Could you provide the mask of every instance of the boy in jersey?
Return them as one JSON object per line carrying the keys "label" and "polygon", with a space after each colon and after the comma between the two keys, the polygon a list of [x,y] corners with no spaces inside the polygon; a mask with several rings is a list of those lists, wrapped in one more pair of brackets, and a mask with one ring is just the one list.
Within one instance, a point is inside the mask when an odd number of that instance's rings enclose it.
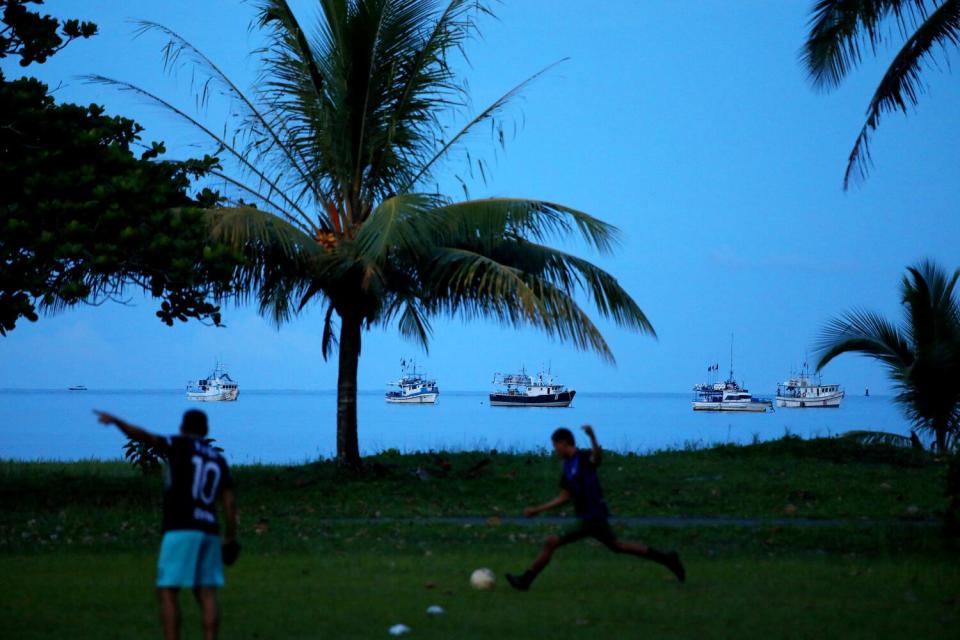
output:
{"label": "boy in jersey", "polygon": [[[163,496],[163,535],[158,564],[157,586],[165,640],[175,640],[179,637],[180,611],[178,595],[181,588],[191,588],[202,611],[204,639],[211,640],[217,637],[219,622],[217,590],[224,585],[223,562],[232,563],[240,550],[236,539],[236,506],[232,480],[226,460],[215,449],[204,442],[208,430],[206,414],[195,409],[184,413],[179,435],[166,437],[151,433],[104,412],[95,411],[100,423],[115,426],[130,439],[150,445],[159,451],[166,460]],[[217,499],[222,499],[226,522],[224,544],[222,549],[215,510]]]}
{"label": "boy in jersey", "polygon": [[685,579],[685,570],[676,552],[663,553],[639,542],[619,541],[608,523],[609,512],[600,487],[597,469],[602,460],[602,450],[591,426],[586,425],[581,428],[591,441],[591,449],[587,451],[576,449],[574,435],[566,428],[557,429],[552,435],[552,441],[556,454],[564,460],[563,472],[560,483],[561,491],[557,497],[539,506],[527,507],[523,512],[527,518],[573,500],[577,521],[560,535],[548,537],[539,555],[522,575],[506,575],[507,582],[520,591],[527,591],[536,577],[549,563],[554,552],[561,546],[589,537],[596,539],[613,552],[627,554],[653,561],[666,567],[683,583]]}

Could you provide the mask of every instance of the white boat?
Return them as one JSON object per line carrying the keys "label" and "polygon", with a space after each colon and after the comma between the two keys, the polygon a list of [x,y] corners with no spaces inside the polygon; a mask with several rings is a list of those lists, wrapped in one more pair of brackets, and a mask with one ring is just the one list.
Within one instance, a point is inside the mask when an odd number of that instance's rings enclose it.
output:
{"label": "white boat", "polygon": [[504,391],[495,391],[489,395],[490,406],[511,407],[569,407],[576,395],[576,391],[554,381],[550,373],[539,372],[535,378],[529,375],[522,369],[520,374],[495,374],[493,384],[505,387]]}
{"label": "white boat", "polygon": [[218,361],[212,373],[196,382],[188,382],[186,393],[188,400],[205,402],[226,401],[236,401],[239,394],[238,383],[231,378],[225,371],[222,364]]}
{"label": "white boat", "polygon": [[[698,384],[693,387],[694,395],[692,407],[694,411],[741,412],[760,413],[773,410],[773,401],[766,398],[754,398],[749,391],[736,382],[733,369],[733,338],[731,335],[730,369],[727,381]],[[713,364],[706,369],[715,374],[719,369],[719,364]]]}
{"label": "white boat", "polygon": [[712,384],[698,384],[694,386],[695,395],[691,405],[694,411],[749,412],[766,412],[772,409],[773,401],[763,398],[754,398],[748,390],[742,387],[734,380],[731,372],[731,378],[725,382]]}
{"label": "white boat", "polygon": [[423,374],[417,371],[415,361],[410,361],[409,365],[405,359],[401,364],[402,371],[401,378],[397,381],[389,384],[393,389],[386,392],[385,401],[389,403],[402,404],[436,404],[439,394],[439,389],[435,380],[430,380]]}
{"label": "white boat", "polygon": [[805,362],[803,370],[778,386],[776,401],[778,407],[789,408],[838,408],[846,393],[839,385],[831,384],[823,384],[819,373],[815,377],[811,376]]}

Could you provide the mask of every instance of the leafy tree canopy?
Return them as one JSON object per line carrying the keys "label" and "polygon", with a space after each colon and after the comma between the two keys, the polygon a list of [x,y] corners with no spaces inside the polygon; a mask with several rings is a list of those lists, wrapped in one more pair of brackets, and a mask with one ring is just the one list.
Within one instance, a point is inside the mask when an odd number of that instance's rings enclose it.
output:
{"label": "leafy tree canopy", "polygon": [[[218,324],[222,316],[214,301],[231,294],[230,279],[239,259],[230,248],[211,242],[209,228],[202,210],[217,204],[219,195],[206,189],[194,197],[188,195],[192,180],[217,167],[217,158],[176,162],[156,161],[165,148],[156,142],[140,154],[133,153],[143,128],[130,119],[106,115],[102,107],[54,103],[46,85],[31,77],[8,82],[0,76],[0,182],[5,186],[0,196],[0,335],[14,328],[19,319],[37,320],[37,308],[54,310],[81,302],[96,303],[121,297],[129,287],[142,288],[162,301],[156,315],[168,324],[193,317]],[[97,26],[73,20],[63,22],[28,11],[24,1],[2,1],[4,27],[0,32],[0,58],[19,55],[21,65],[44,61],[72,39],[95,34]]]}
{"label": "leafy tree canopy", "polygon": [[29,9],[28,5],[41,5],[43,0],[0,0],[4,27],[0,31],[0,58],[11,56],[18,56],[20,65],[25,67],[34,62],[43,63],[52,55],[66,46],[71,41],[78,38],[89,38],[97,33],[97,26],[93,23],[70,19],[61,23],[58,19],[48,15],[42,15]]}

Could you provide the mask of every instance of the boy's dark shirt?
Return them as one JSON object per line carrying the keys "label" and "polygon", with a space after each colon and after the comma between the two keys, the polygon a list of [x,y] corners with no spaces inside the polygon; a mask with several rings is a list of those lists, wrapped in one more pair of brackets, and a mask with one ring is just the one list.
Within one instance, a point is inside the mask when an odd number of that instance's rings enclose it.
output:
{"label": "boy's dark shirt", "polygon": [[577,517],[584,520],[604,520],[610,515],[602,493],[597,472],[597,466],[591,460],[591,451],[578,450],[573,457],[565,461],[560,483],[560,487],[569,492],[572,496]]}
{"label": "boy's dark shirt", "polygon": [[216,515],[216,503],[224,490],[234,487],[228,464],[221,454],[198,438],[177,435],[164,438],[159,448],[162,456],[166,459],[163,498],[163,532],[174,530],[197,530],[216,535],[219,531]]}

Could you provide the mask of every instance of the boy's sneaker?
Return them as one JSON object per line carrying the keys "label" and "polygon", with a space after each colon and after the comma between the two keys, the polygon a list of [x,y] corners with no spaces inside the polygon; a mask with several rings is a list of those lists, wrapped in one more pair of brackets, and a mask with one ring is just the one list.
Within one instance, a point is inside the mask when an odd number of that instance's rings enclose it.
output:
{"label": "boy's sneaker", "polygon": [[507,581],[511,586],[520,591],[528,591],[530,586],[530,582],[524,579],[524,576],[519,576],[511,574],[506,574],[505,576]]}
{"label": "boy's sneaker", "polygon": [[677,578],[680,583],[685,582],[685,568],[681,562],[678,554],[675,550],[667,554],[665,565]]}

